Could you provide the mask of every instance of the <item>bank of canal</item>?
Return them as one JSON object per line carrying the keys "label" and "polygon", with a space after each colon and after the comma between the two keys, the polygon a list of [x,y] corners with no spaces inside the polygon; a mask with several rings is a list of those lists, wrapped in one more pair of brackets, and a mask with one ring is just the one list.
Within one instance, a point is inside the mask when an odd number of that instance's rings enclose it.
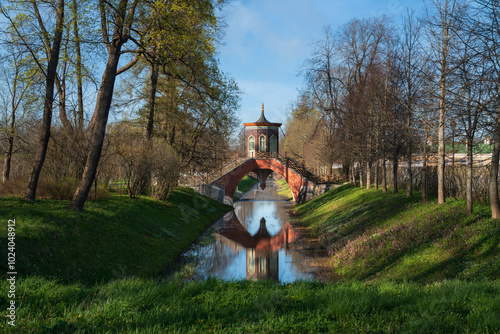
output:
{"label": "bank of canal", "polygon": [[234,209],[216,222],[203,238],[184,253],[182,257],[184,262],[195,263],[191,278],[196,280],[211,277],[216,277],[226,279],[271,279],[282,282],[291,282],[297,280],[312,280],[316,278],[318,267],[315,258],[322,253],[315,250],[311,254],[311,248],[296,227],[293,221],[293,204],[288,201],[286,197],[278,194],[280,187],[276,181],[271,180],[266,183],[266,189],[262,190],[257,184],[233,204]]}

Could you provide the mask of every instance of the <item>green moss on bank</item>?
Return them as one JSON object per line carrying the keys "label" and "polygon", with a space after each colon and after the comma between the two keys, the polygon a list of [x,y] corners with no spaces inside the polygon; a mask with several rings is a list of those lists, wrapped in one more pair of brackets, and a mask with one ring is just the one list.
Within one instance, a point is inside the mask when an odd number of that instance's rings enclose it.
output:
{"label": "green moss on bank", "polygon": [[328,248],[332,262],[332,269],[343,278],[376,281],[389,279],[398,281],[411,280],[422,283],[427,283],[456,278],[468,280],[493,279],[500,277],[500,220],[493,220],[488,205],[476,204],[473,215],[466,215],[466,201],[457,199],[448,199],[445,204],[439,206],[434,199],[425,204],[421,202],[419,193],[407,199],[402,193],[397,195],[385,194],[380,190],[366,190],[348,185],[334,189],[312,200],[298,206],[297,211],[301,216],[301,221],[320,237],[324,246]]}
{"label": "green moss on bank", "polygon": [[[205,228],[211,224],[231,208],[198,194],[188,188],[177,188],[166,203],[146,198],[131,200],[124,196],[116,196],[87,203],[83,212],[79,212],[66,210],[67,201],[47,200],[40,199],[35,203],[29,203],[19,198],[0,198],[1,219],[4,223],[0,227],[1,245],[6,245],[6,227],[8,219],[16,219],[16,267],[19,277],[35,275],[48,278],[56,278],[66,282],[77,281],[88,283],[107,281],[114,278],[131,276],[148,277],[155,275],[177,258],[182,251],[198,238]],[[0,251],[2,258],[7,259],[7,249],[3,246]],[[0,269],[6,273],[6,261],[2,261]]]}

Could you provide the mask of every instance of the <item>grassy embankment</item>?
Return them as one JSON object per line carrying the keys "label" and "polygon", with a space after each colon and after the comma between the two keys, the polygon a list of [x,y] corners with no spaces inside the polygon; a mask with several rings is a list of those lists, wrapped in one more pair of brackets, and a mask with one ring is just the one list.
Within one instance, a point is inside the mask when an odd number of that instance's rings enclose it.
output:
{"label": "grassy embankment", "polygon": [[[40,199],[35,203],[28,203],[20,198],[11,198],[0,197],[0,216],[3,222],[0,230],[2,241],[6,241],[6,227],[8,219],[16,219],[16,264],[20,277],[28,275],[37,275],[48,278],[56,278],[65,282],[79,281],[86,284],[90,284],[128,276],[149,277],[157,274],[170,263],[210,225],[231,208],[201,196],[187,188],[177,188],[167,202],[160,202],[147,198],[131,200],[124,196],[113,195],[110,197],[86,203],[84,212],[66,211],[67,201],[49,200]],[[0,253],[5,260],[7,248],[2,247]],[[6,261],[1,261],[0,267],[5,273]]]}
{"label": "grassy embankment", "polygon": [[280,188],[280,189],[278,192],[279,195],[286,197],[286,198],[288,201],[292,201],[293,200],[293,196],[291,191],[288,185],[285,180],[286,179],[280,178],[277,182]]}
{"label": "grassy embankment", "polygon": [[[486,213],[479,210],[474,219],[464,220],[461,201],[451,201],[440,207],[434,204],[419,207],[417,198],[410,199],[347,187],[342,187],[298,207],[306,224],[319,233],[325,233],[327,245],[338,237],[343,248],[356,260],[335,268],[351,282],[328,284],[313,282],[298,282],[290,284],[276,284],[272,282],[223,282],[215,279],[188,283],[174,279],[164,280],[150,278],[158,269],[158,258],[176,246],[186,228],[195,229],[200,213],[225,209],[207,200],[203,200],[187,190],[178,190],[170,200],[170,208],[150,200],[131,201],[124,207],[124,198],[114,198],[90,203],[83,214],[68,212],[64,209],[65,204],[54,201],[40,201],[35,204],[26,204],[17,199],[0,199],[2,220],[16,218],[19,279],[16,286],[17,327],[8,327],[6,319],[0,326],[10,332],[148,333],[229,331],[236,332],[313,332],[380,333],[419,332],[500,333],[500,281],[476,280],[482,269],[490,279],[498,268],[498,223],[485,217]],[[401,260],[432,246],[426,247],[427,234],[435,236],[430,243],[443,248],[452,256],[458,249],[454,245],[462,228],[469,232],[460,261],[468,270],[456,271],[455,277],[446,265],[446,277],[472,278],[470,282],[463,280],[441,281],[442,275],[429,275],[420,279],[408,273],[408,278],[417,282],[405,282],[403,271],[396,275],[389,268],[408,268]],[[376,255],[393,262],[373,275],[355,274],[363,253],[368,260],[370,252],[360,253],[348,245],[369,245]],[[393,257],[392,244],[398,249],[402,246],[394,241],[406,235],[403,231],[410,231],[414,238],[404,239],[406,248],[398,259]],[[435,223],[436,229],[416,228],[431,225],[411,220],[415,215]],[[1,316],[5,315],[8,301],[4,293],[0,299]],[[382,268],[380,262],[364,260],[368,269]],[[383,231],[392,224],[394,239]],[[361,239],[376,227],[379,234]],[[0,285],[5,292],[8,284],[2,279]],[[405,222],[411,227],[402,229],[398,222]],[[415,283],[433,280],[434,284],[422,285]],[[403,282],[389,282],[385,278],[394,278]],[[341,255],[331,252],[334,260]],[[368,283],[359,280],[380,281]],[[385,247],[375,247],[385,242]]]}
{"label": "grassy embankment", "polygon": [[234,196],[234,200],[238,200],[239,199],[256,184],[260,181],[247,175],[243,177],[243,178],[238,185],[237,190]]}

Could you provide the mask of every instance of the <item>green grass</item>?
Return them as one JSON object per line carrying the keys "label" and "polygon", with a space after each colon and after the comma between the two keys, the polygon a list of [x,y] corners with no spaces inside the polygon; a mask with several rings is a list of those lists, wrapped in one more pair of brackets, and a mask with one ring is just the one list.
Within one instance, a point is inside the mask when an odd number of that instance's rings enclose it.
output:
{"label": "green grass", "polygon": [[[67,201],[41,200],[33,204],[14,198],[0,198],[1,220],[16,219],[16,327],[9,326],[5,317],[10,300],[4,292],[0,297],[0,332],[27,333],[182,333],[217,332],[252,333],[256,332],[297,333],[339,332],[346,333],[500,333],[500,292],[499,267],[500,221],[490,219],[487,206],[477,206],[474,215],[465,214],[465,201],[449,199],[445,205],[438,205],[433,201],[422,205],[418,194],[410,198],[346,186],[342,186],[296,207],[303,223],[319,236],[330,252],[332,267],[342,278],[337,283],[301,282],[281,284],[270,281],[223,281],[215,279],[188,283],[181,274],[163,278],[156,274],[164,268],[212,222],[229,208],[183,188],[177,189],[166,204],[145,198],[130,200],[124,196],[116,196],[87,203],[85,212],[66,211]],[[6,249],[2,249],[1,271],[6,274]],[[2,245],[6,245],[6,224],[2,224]],[[6,292],[9,286],[5,278],[0,281],[0,288]]]}
{"label": "green grass", "polygon": [[[365,333],[498,333],[500,329],[500,283],[449,281],[422,287],[414,283],[384,283],[373,285],[358,283],[328,284],[309,282],[296,282],[292,284],[276,284],[271,281],[239,281],[225,282],[214,279],[198,282],[184,283],[173,281],[160,282],[150,279],[133,278],[116,280],[94,287],[88,287],[77,284],[62,284],[56,281],[37,278],[29,278],[19,281],[18,318],[16,327],[9,327],[5,322],[0,325],[8,332],[23,333],[187,333],[214,332],[254,333],[258,332],[285,333],[316,333],[320,332]],[[7,305],[6,300],[2,297],[0,304],[3,316]],[[2,288],[6,285],[3,279]]]}
{"label": "green grass", "polygon": [[500,221],[491,219],[489,208],[486,204],[477,204],[472,215],[467,215],[465,201],[458,199],[448,199],[445,204],[439,206],[435,200],[431,200],[426,204],[422,203],[418,193],[407,199],[402,192],[397,195],[383,194],[381,190],[366,190],[347,185],[332,190],[321,196],[298,206],[297,211],[301,217],[301,223],[306,225],[321,239],[324,246],[328,248],[333,270],[344,279],[353,279],[369,281],[383,281],[388,279],[399,281],[410,280],[420,283],[428,283],[457,278],[467,280],[495,279],[500,277]]}
{"label": "green grass", "polygon": [[[189,246],[204,230],[230,208],[202,196],[187,188],[177,188],[166,203],[146,198],[131,200],[124,196],[113,195],[109,198],[88,202],[83,212],[79,212],[66,210],[67,201],[47,200],[40,199],[35,203],[29,203],[19,198],[10,198],[0,197],[1,220],[5,223],[0,226],[1,245],[6,245],[7,234],[6,230],[7,220],[16,219],[16,261],[19,277],[34,275],[50,278],[56,278],[66,282],[82,281],[87,284],[107,281],[111,279],[130,276],[149,277],[157,274],[178,257],[182,250]],[[3,246],[0,252],[3,259],[7,259],[7,249]],[[0,267],[2,272],[6,272],[7,261],[2,261]]]}
{"label": "green grass", "polygon": [[282,178],[280,178],[277,182],[280,188],[279,192],[278,190],[278,195],[286,197],[286,198],[288,201],[292,201],[293,199],[293,195],[286,181]]}
{"label": "green grass", "polygon": [[238,185],[237,190],[240,192],[236,192],[234,196],[235,199],[240,199],[243,195],[245,193],[249,191],[253,186],[259,182],[258,180],[247,175],[245,175]]}

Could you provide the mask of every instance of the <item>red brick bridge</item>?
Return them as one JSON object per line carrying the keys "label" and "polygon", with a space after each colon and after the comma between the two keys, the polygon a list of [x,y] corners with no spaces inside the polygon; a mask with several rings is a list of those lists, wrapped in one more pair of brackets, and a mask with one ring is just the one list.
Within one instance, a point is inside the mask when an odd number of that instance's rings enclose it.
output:
{"label": "red brick bridge", "polygon": [[[316,196],[329,189],[329,185],[322,184],[320,178],[315,175],[298,162],[290,158],[282,158],[275,151],[274,153],[258,154],[253,158],[241,158],[232,160],[215,173],[209,176],[205,184],[205,189],[204,193],[212,197],[224,200],[227,204],[232,204],[232,199],[239,183],[244,176],[252,172],[258,176],[261,189],[265,188],[266,181],[269,175],[274,172],[281,176],[288,184],[293,196],[294,202],[300,202]],[[214,196],[213,192],[220,192]]]}

